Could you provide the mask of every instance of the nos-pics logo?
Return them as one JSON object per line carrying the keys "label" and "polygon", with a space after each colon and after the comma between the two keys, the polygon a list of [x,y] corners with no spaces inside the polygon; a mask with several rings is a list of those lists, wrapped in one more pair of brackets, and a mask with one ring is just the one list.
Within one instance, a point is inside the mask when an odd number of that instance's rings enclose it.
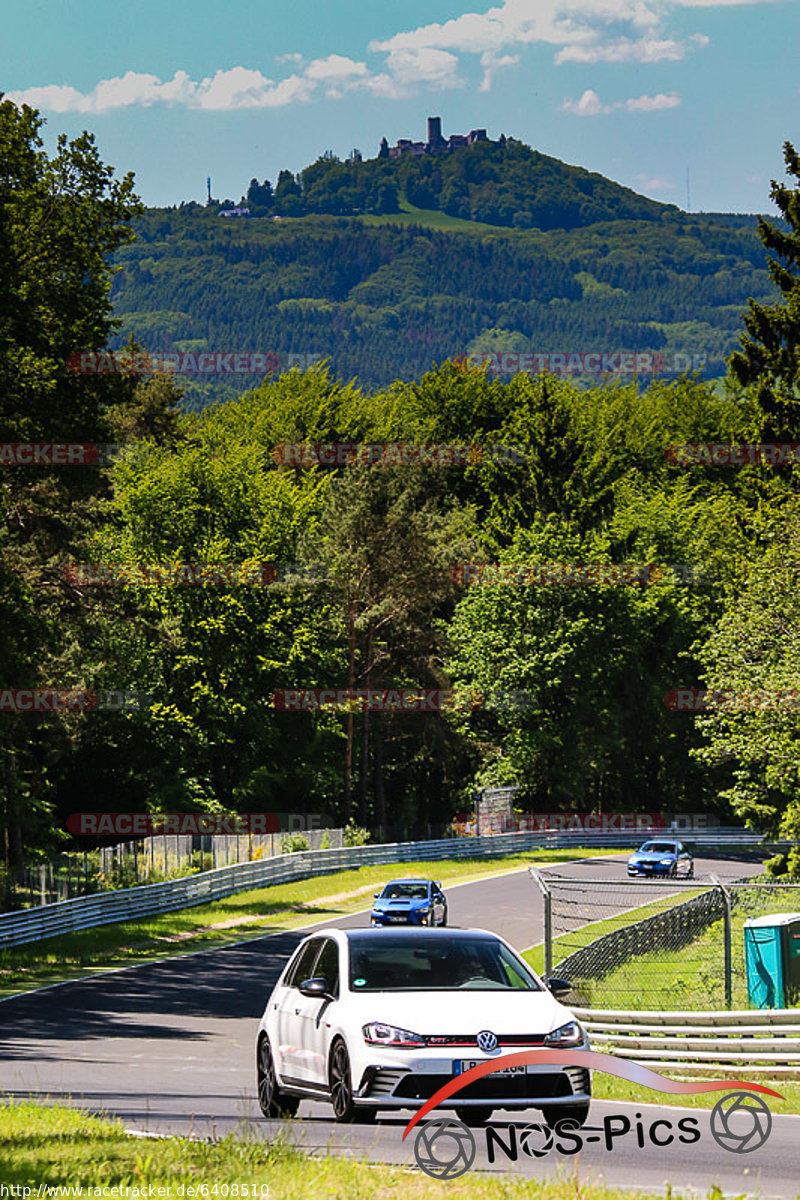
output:
{"label": "nos-pics logo", "polygon": [[[682,1095],[724,1090],[729,1093],[716,1102],[710,1114],[710,1133],[719,1146],[732,1153],[747,1154],[762,1148],[771,1134],[772,1114],[758,1092],[781,1098],[781,1094],[763,1086],[740,1080],[718,1080],[682,1084],[636,1063],[597,1052],[579,1051],[528,1051],[502,1056],[481,1064],[448,1082],[429,1099],[407,1125],[403,1138],[431,1111],[469,1084],[506,1066],[550,1063],[599,1070],[659,1091]],[[662,1117],[646,1122],[637,1111],[633,1120],[625,1114],[607,1114],[599,1126],[584,1125],[570,1116],[554,1123],[508,1124],[505,1128],[489,1124],[485,1130],[487,1159],[491,1165],[501,1156],[515,1162],[522,1155],[542,1159],[553,1151],[571,1156],[593,1143],[611,1152],[619,1141],[634,1139],[641,1150],[649,1143],[657,1147],[695,1144],[701,1137],[698,1118],[687,1116],[673,1120]],[[450,1116],[427,1121],[417,1129],[414,1151],[417,1164],[424,1173],[439,1180],[452,1180],[462,1175],[473,1166],[477,1151],[476,1136],[466,1124]]]}

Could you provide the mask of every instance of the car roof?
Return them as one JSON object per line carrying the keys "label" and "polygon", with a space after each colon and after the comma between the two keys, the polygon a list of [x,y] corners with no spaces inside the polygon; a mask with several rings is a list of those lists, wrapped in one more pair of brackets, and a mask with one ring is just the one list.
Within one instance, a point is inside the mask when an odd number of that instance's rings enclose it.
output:
{"label": "car roof", "polygon": [[429,878],[415,877],[398,877],[388,881],[384,886],[389,886],[396,883],[423,883],[425,884],[435,882]]}
{"label": "car roof", "polygon": [[374,940],[378,943],[385,942],[394,935],[400,934],[405,939],[422,941],[426,939],[448,937],[467,940],[503,941],[498,935],[486,930],[467,929],[450,926],[444,928],[405,926],[386,930],[367,928],[338,930],[348,941],[353,942]]}

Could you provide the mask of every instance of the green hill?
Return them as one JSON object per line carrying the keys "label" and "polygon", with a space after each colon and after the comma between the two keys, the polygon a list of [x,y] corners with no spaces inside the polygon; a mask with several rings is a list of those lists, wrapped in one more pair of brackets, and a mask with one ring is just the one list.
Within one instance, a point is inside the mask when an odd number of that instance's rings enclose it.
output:
{"label": "green hill", "polygon": [[269,181],[252,180],[245,200],[254,215],[267,216],[394,214],[412,208],[438,212],[452,218],[496,226],[529,229],[573,229],[612,219],[659,221],[681,215],[677,208],[650,200],[597,174],[544,155],[513,138],[500,142],[482,141],[449,152],[343,162],[329,152],[295,176],[281,170],[274,192]]}
{"label": "green hill", "polygon": [[[771,296],[763,249],[752,227],[680,215],[663,220],[611,220],[567,231],[491,229],[434,211],[355,218],[220,219],[215,210],[187,205],[177,210],[150,210],[137,224],[138,241],[117,251],[113,295],[122,344],[131,333],[149,349],[264,351],[275,355],[281,369],[314,355],[328,359],[334,375],[371,387],[388,385],[395,378],[417,378],[433,364],[477,349],[546,353],[652,351],[662,353],[664,367],[698,366],[710,378],[724,373],[724,359],[737,344],[747,298]],[[258,381],[256,377],[186,375],[186,405],[193,407],[240,393]]]}
{"label": "green hill", "polygon": [[[747,299],[772,295],[753,215],[689,215],[509,139],[503,143],[481,142],[446,153],[342,162],[328,153],[295,176],[282,170],[275,186],[253,180],[245,198],[250,218],[221,218],[219,203],[149,211],[137,226],[138,241],[118,252],[114,302],[121,321],[120,342],[131,335],[151,350],[266,352],[277,370],[324,357],[335,375],[373,387],[420,375],[436,362],[479,351],[551,354],[657,352],[660,370],[674,373],[691,366],[712,377],[724,373],[724,360],[736,346]],[[186,402],[191,408],[239,394],[260,378],[186,375]]]}

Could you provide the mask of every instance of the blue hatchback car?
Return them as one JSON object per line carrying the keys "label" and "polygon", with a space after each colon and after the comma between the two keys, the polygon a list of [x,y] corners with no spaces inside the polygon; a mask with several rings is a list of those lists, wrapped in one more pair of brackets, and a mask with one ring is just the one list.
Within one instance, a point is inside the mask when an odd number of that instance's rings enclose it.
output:
{"label": "blue hatchback car", "polygon": [[633,854],[628,858],[627,871],[629,877],[640,876],[654,876],[694,878],[694,864],[692,855],[679,840],[655,839],[646,842]]}
{"label": "blue hatchback car", "polygon": [[410,878],[393,880],[386,884],[381,892],[375,893],[371,914],[371,926],[382,926],[399,924],[422,925],[447,925],[447,901],[438,882],[427,879]]}

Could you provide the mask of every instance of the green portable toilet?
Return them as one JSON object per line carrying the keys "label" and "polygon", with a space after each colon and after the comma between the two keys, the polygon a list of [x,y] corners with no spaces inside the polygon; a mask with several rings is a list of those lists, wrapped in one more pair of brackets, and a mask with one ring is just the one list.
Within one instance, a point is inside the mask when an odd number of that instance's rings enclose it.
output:
{"label": "green portable toilet", "polygon": [[746,920],[744,927],[745,957],[749,1002],[756,1008],[781,1008],[800,1003],[800,913],[779,913]]}

